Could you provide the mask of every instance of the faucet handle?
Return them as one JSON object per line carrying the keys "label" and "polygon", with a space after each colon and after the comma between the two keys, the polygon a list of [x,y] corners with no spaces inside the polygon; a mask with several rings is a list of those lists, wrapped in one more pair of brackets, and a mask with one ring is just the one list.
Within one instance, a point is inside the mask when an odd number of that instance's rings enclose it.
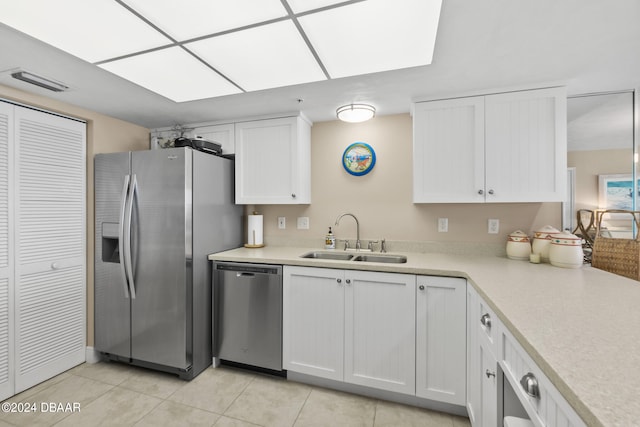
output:
{"label": "faucet handle", "polygon": [[373,251],[373,244],[376,244],[380,242],[376,240],[377,241],[369,241],[368,244],[368,250]]}
{"label": "faucet handle", "polygon": [[381,240],[381,245],[380,252],[383,253],[387,252],[386,247],[386,240],[387,239],[383,238]]}
{"label": "faucet handle", "polygon": [[344,239],[344,250],[347,251],[345,250],[349,249],[349,241],[346,239]]}

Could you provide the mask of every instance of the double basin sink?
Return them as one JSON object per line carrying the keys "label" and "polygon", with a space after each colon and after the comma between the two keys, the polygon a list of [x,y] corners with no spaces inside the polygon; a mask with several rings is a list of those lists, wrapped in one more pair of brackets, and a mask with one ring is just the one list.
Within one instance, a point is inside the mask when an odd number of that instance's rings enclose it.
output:
{"label": "double basin sink", "polygon": [[337,260],[363,262],[393,263],[398,264],[407,263],[407,257],[402,255],[365,253],[332,252],[316,251],[311,251],[300,256],[303,258]]}

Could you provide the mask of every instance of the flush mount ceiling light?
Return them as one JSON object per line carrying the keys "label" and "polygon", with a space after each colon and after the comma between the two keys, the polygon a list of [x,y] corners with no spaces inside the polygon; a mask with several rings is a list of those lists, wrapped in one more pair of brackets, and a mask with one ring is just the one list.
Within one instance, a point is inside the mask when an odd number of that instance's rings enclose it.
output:
{"label": "flush mount ceiling light", "polygon": [[16,79],[53,91],[57,92],[61,92],[65,91],[69,89],[69,87],[59,82],[25,71],[12,72],[11,76]]}
{"label": "flush mount ceiling light", "polygon": [[363,122],[368,120],[374,117],[376,111],[374,107],[370,105],[366,104],[350,104],[339,107],[336,111],[337,118],[343,121],[353,123]]}
{"label": "flush mount ceiling light", "polygon": [[[246,92],[428,65],[432,60],[442,0],[292,0],[182,0],[178,9],[174,2],[150,0],[21,0],[2,10],[0,22],[177,102],[182,102]],[[192,57],[183,61],[166,60],[170,57]],[[189,69],[194,62],[199,62],[192,73]],[[180,69],[183,77],[176,76],[176,69]]]}

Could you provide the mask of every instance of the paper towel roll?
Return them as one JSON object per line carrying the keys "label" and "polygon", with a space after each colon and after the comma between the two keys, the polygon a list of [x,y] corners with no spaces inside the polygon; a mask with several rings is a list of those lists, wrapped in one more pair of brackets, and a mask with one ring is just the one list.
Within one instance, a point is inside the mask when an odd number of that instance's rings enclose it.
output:
{"label": "paper towel roll", "polygon": [[263,245],[263,215],[248,215],[248,244],[257,246],[258,245]]}

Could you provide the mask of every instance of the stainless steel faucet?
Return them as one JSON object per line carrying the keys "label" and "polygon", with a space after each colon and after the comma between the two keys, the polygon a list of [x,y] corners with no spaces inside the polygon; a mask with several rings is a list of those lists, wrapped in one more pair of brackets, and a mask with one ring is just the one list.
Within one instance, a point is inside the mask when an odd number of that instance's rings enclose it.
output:
{"label": "stainless steel faucet", "polygon": [[361,247],[360,237],[359,226],[359,222],[355,215],[354,215],[350,213],[345,213],[343,214],[338,216],[335,222],[335,225],[338,226],[339,224],[340,219],[345,216],[350,216],[355,220],[356,224],[356,244],[355,249],[360,251]]}

